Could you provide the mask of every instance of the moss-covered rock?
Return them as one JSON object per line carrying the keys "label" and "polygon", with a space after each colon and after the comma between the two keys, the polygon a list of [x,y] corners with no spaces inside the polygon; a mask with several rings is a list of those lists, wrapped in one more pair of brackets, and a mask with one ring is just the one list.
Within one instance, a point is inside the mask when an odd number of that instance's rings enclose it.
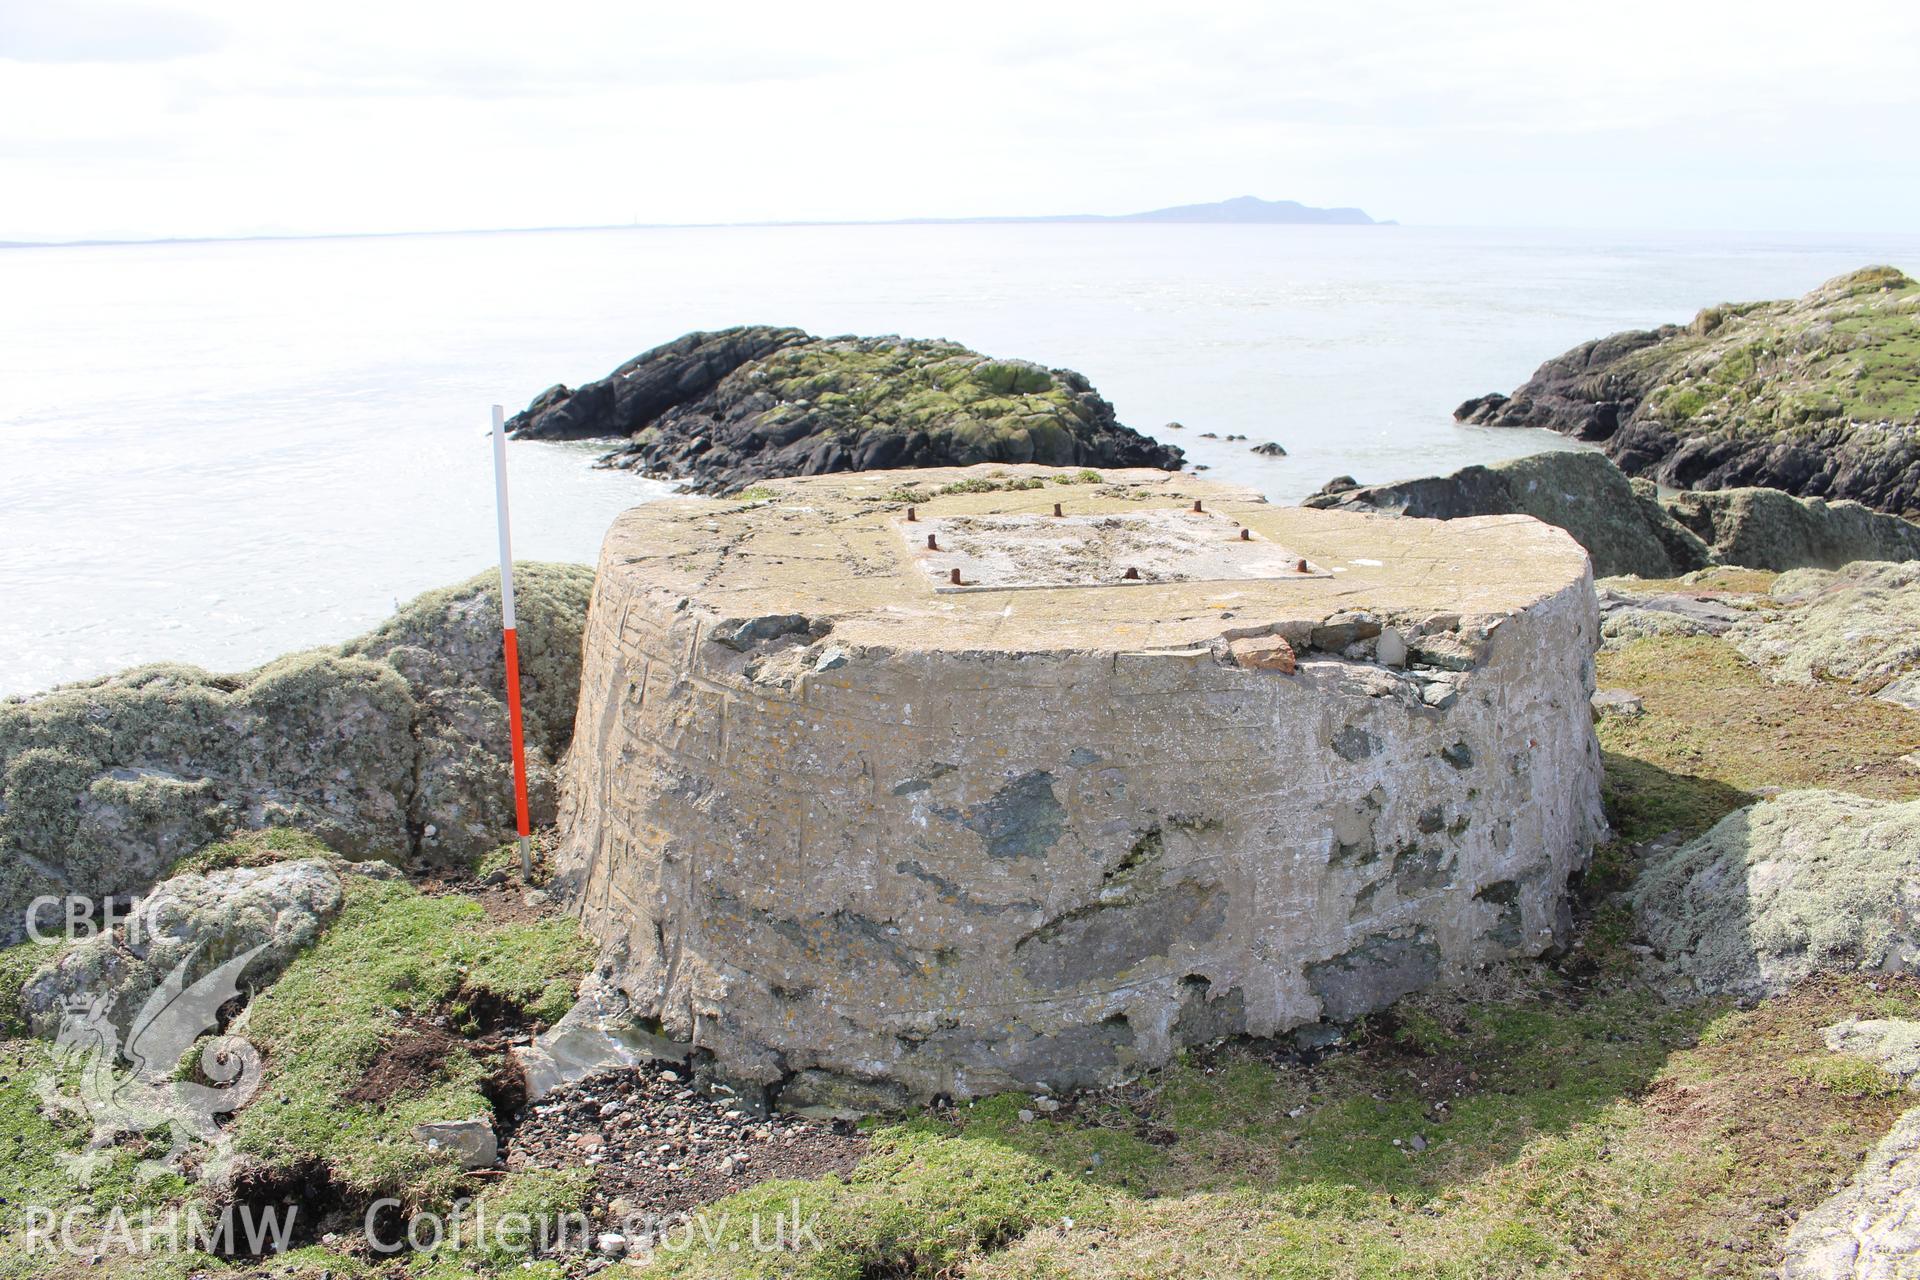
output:
{"label": "moss-covered rock", "polygon": [[689,335],[634,358],[605,379],[574,389],[552,387],[509,423],[517,435],[532,438],[628,437],[629,443],[605,461],[682,481],[697,492],[734,492],[762,478],[887,468],[1030,462],[1062,466],[1149,466],[1178,470],[1183,454],[1119,424],[1111,407],[1078,372],[986,356],[949,341],[887,337],[818,339],[792,329],[751,326]]}
{"label": "moss-covered rock", "polygon": [[1587,343],[1546,363],[1511,396],[1489,395],[1467,401],[1454,414],[1461,421],[1484,425],[1545,427],[1599,443],[1630,475],[1648,475],[1675,487],[1709,489],[1759,485],[1801,495],[1854,499],[1883,512],[1911,513],[1920,508],[1920,285],[1894,268],[1876,265],[1836,278],[1798,300],[1709,306],[1689,324],[1619,334]]}
{"label": "moss-covered rock", "polygon": [[[238,830],[299,826],[348,858],[469,858],[497,845],[513,819],[496,572],[418,598],[380,629],[345,646],[293,655],[240,675],[217,675],[186,666],[154,665],[0,704],[0,942],[21,936],[27,902],[39,895],[128,896],[145,891],[185,854]],[[523,684],[536,816],[552,814],[552,764],[569,740],[591,568],[525,563],[517,571]]]}
{"label": "moss-covered rock", "polygon": [[1829,790],[1785,793],[1728,815],[1702,836],[1652,859],[1630,892],[1636,919],[1677,991],[1701,995],[1728,994],[1756,998],[1781,994],[1812,973],[1835,971],[1920,971],[1920,801],[1889,804]]}

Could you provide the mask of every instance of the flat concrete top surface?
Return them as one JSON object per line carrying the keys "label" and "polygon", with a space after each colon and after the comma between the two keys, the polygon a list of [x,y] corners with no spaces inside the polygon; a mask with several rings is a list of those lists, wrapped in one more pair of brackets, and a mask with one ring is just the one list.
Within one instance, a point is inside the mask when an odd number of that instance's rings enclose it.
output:
{"label": "flat concrete top surface", "polygon": [[[975,467],[856,473],[768,481],[735,498],[672,498],[629,510],[616,519],[604,545],[600,569],[622,593],[663,593],[688,599],[722,619],[794,614],[834,620],[834,642],[949,650],[1164,650],[1206,645],[1226,633],[1289,621],[1317,622],[1349,609],[1403,618],[1448,613],[1477,618],[1515,613],[1584,579],[1587,554],[1567,533],[1525,515],[1502,515],[1442,521],[1274,506],[1249,489],[1151,469],[1105,470],[1097,482],[1078,482],[1086,472],[1028,465],[984,464]],[[1038,487],[940,493],[946,487],[1033,481]],[[1069,574],[1086,578],[1084,585],[1053,585]],[[961,590],[951,590],[953,568],[961,569]]]}
{"label": "flat concrete top surface", "polygon": [[1151,583],[1217,581],[1298,576],[1315,572],[1304,558],[1252,531],[1244,522],[1222,512],[1190,509],[1066,514],[1064,502],[1057,502],[1057,514],[921,515],[915,507],[893,522],[917,564],[939,592],[1054,587],[1125,587]]}

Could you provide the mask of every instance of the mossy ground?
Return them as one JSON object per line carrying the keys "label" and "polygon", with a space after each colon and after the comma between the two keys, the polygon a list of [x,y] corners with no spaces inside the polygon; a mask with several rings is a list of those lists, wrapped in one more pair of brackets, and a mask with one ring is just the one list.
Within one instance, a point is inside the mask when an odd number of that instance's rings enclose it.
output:
{"label": "mossy ground", "polygon": [[1692,834],[1766,790],[1828,787],[1882,799],[1908,799],[1920,794],[1920,773],[1901,759],[1920,746],[1913,713],[1834,684],[1803,686],[1771,682],[1724,640],[1708,637],[1651,637],[1598,655],[1600,687],[1628,689],[1642,697],[1646,714],[1637,718],[1606,716],[1597,728],[1607,759],[1609,797],[1622,835],[1639,841],[1673,828]]}
{"label": "mossy ground", "polygon": [[27,1035],[25,1003],[22,998],[22,986],[41,967],[58,959],[67,944],[57,941],[38,942],[29,940],[0,950],[0,1039]]}
{"label": "mossy ground", "polygon": [[[487,1047],[474,1040],[499,1020],[532,1027],[555,1020],[569,1007],[592,952],[569,919],[495,925],[476,901],[456,894],[426,896],[405,882],[351,878],[342,910],[319,941],[252,1002],[244,1032],[265,1056],[267,1074],[259,1096],[232,1124],[233,1141],[265,1182],[286,1174],[293,1185],[322,1186],[350,1205],[392,1195],[409,1205],[443,1209],[459,1195],[472,1193],[448,1155],[428,1152],[409,1132],[416,1122],[489,1114]],[[96,1264],[88,1252],[25,1251],[21,1216],[29,1205],[96,1210],[77,1235],[84,1243],[111,1208],[160,1210],[192,1204],[190,1186],[177,1176],[143,1179],[137,1167],[144,1141],[123,1142],[87,1185],[61,1159],[82,1149],[89,1132],[82,1117],[44,1110],[36,1088],[43,1079],[61,1079],[50,1046],[33,1039],[0,1040],[0,1278],[81,1275],[160,1280],[196,1276],[354,1277],[371,1269],[367,1261],[312,1247],[261,1264],[230,1263],[189,1251],[129,1257],[107,1246]],[[452,1043],[406,1089],[375,1104],[349,1098],[399,1032],[416,1020],[444,1020]],[[500,1213],[577,1211],[586,1186],[583,1170],[508,1175],[483,1192]],[[553,1274],[477,1248],[408,1260],[407,1274],[470,1274],[469,1265],[497,1265],[523,1277]],[[25,944],[0,951],[0,969],[9,980],[36,967],[57,947]],[[209,866],[247,865],[267,842],[243,841],[206,851]],[[290,835],[273,841],[288,857],[310,852]]]}
{"label": "mossy ground", "polygon": [[[1600,684],[1639,693],[1645,716],[1602,721],[1610,817],[1620,837],[1587,874],[1588,914],[1578,948],[1563,962],[1502,968],[1467,990],[1413,997],[1360,1027],[1348,1045],[1314,1062],[1256,1042],[1192,1052],[1172,1067],[1023,1122],[1024,1096],[1008,1095],[872,1126],[872,1153],[847,1178],[770,1182],[708,1207],[685,1248],[656,1250],[645,1274],[669,1276],[932,1277],[1251,1275],[1306,1280],[1767,1276],[1791,1220],[1832,1192],[1910,1102],[1877,1066],[1827,1053],[1819,1029],[1845,1017],[1920,1017],[1920,983],[1906,978],[1819,978],[1756,1008],[1664,1006],[1637,980],[1623,912],[1606,895],[1632,880],[1640,840],[1698,830],[1767,787],[1827,786],[1892,798],[1920,794],[1920,776],[1898,760],[1914,746],[1910,714],[1832,686],[1771,685],[1719,639],[1653,637],[1600,655]],[[414,1118],[485,1107],[478,1055],[455,1051],[417,1093],[373,1107],[341,1098],[390,1038],[397,1014],[467,1020],[497,999],[541,1018],[559,1012],[585,959],[566,922],[491,926],[471,900],[363,881],[328,934],[255,1003],[250,1033],[270,1054],[267,1094],[236,1126],[243,1148],[286,1167],[322,1159],[340,1184],[428,1202],[454,1193],[459,1180],[404,1138]],[[466,1248],[372,1263],[312,1248],[262,1267],[197,1260],[217,1280],[253,1274],[402,1277],[558,1276],[571,1264]],[[0,1154],[25,1153],[7,1198],[69,1194],[50,1155],[85,1136],[51,1126],[21,1090],[41,1046],[12,1043],[0,1095]],[[561,1210],[584,1202],[587,1173],[516,1174],[484,1193],[497,1202]],[[797,1214],[821,1248],[761,1253],[752,1230]],[[71,1273],[168,1279],[180,1270],[111,1263]]]}
{"label": "mossy ground", "polygon": [[[709,1208],[714,1240],[656,1255],[652,1273],[675,1276],[1077,1276],[1254,1275],[1297,1278],[1767,1275],[1780,1228],[1852,1169],[1905,1103],[1842,1074],[1811,1077],[1802,1064],[1821,1051],[1818,1028],[1853,1011],[1920,1012],[1920,984],[1824,981],[1750,1013],[1711,1008],[1672,1010],[1626,985],[1594,993],[1563,977],[1538,973],[1527,996],[1491,1002],[1440,996],[1419,999],[1363,1032],[1359,1045],[1309,1066],[1248,1044],[1202,1053],[1129,1087],[1083,1099],[1069,1111],[1021,1122],[1025,1097],[1006,1096],[876,1131],[875,1152],[849,1179],[766,1185]],[[757,1254],[748,1244],[749,1223],[795,1203],[816,1221],[821,1250]]]}

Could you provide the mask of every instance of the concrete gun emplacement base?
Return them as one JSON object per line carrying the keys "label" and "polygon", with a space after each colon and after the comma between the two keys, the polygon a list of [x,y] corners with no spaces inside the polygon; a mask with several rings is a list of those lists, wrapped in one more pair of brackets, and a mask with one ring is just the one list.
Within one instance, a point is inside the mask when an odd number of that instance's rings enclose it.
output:
{"label": "concrete gun emplacement base", "polygon": [[1166,1061],[1179,1045],[1348,1020],[1487,962],[1541,952],[1565,936],[1565,884],[1601,834],[1600,760],[1588,713],[1598,629],[1586,554],[1565,533],[1523,515],[1432,521],[1272,506],[1249,491],[1160,471],[1068,472],[1029,465],[775,480],[748,499],[669,499],[621,515],[605,542],[588,626],[581,702],[563,784],[559,886],[618,960],[615,981],[663,1033],[709,1052],[723,1077],[771,1089],[781,1104],[880,1107],[1015,1088],[1060,1091],[1112,1082]]}

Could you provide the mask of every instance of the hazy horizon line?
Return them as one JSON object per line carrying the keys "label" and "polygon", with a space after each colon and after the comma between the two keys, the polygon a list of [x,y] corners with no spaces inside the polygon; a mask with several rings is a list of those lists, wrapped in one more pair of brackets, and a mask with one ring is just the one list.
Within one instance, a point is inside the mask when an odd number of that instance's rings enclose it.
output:
{"label": "hazy horizon line", "polygon": [[1399,230],[1462,230],[1694,235],[1783,236],[1886,235],[1920,238],[1920,229],[1780,228],[1720,228],[1554,224],[1424,223],[1385,219],[1364,223],[1156,220],[1120,215],[1073,214],[1069,215],[990,215],[970,217],[911,217],[880,219],[783,219],[748,221],[587,223],[497,227],[454,227],[344,231],[305,231],[45,239],[0,239],[0,250],[308,241],[459,236],[551,234],[573,232],[982,225],[1129,226],[1168,226],[1192,229],[1220,227],[1319,232]]}

